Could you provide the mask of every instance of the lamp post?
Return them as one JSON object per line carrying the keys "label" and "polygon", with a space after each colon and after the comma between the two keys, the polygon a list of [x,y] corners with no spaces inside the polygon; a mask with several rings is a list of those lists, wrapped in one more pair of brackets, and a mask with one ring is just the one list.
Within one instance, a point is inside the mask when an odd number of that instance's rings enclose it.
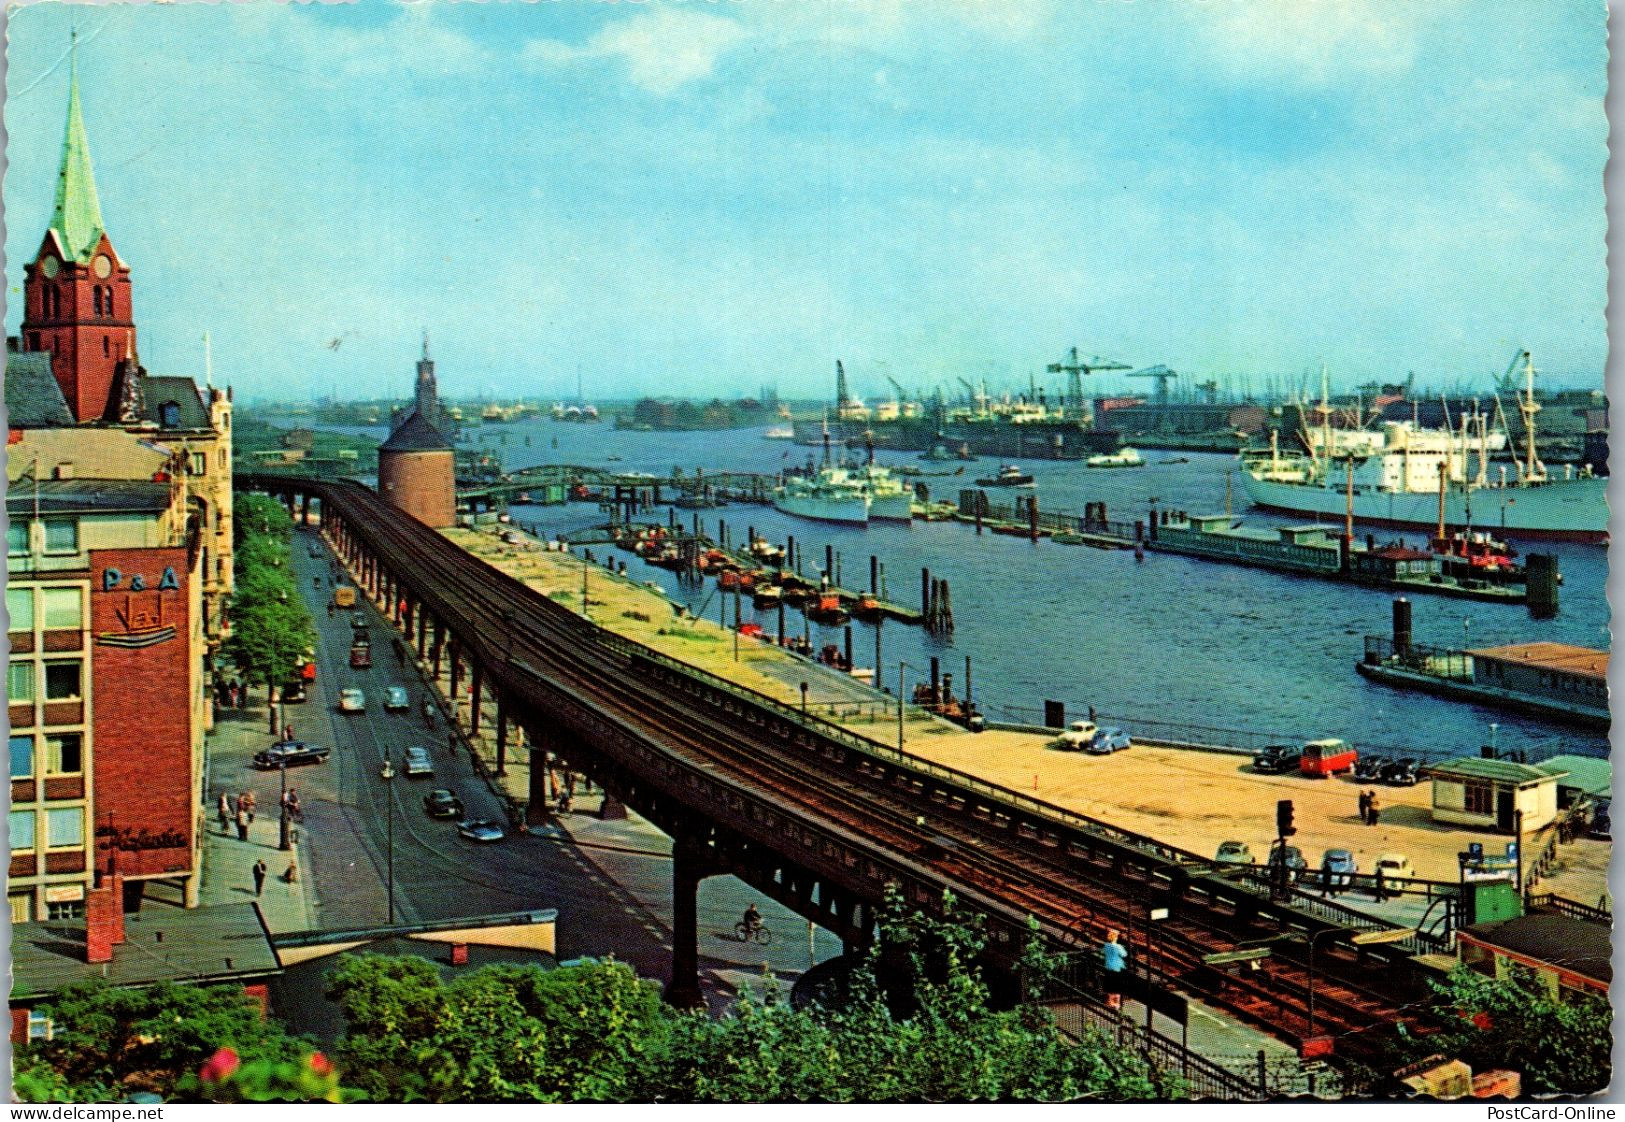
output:
{"label": "lamp post", "polygon": [[279,850],[286,851],[291,850],[291,836],[287,781],[287,759],[285,753],[279,761],[280,782],[281,787],[279,830]]}
{"label": "lamp post", "polygon": [[905,669],[919,669],[913,667],[905,661],[899,660],[899,669],[897,701],[898,713],[897,738],[897,745],[899,752],[903,752],[905,739],[904,726],[905,715],[904,711]]}
{"label": "lamp post", "polygon": [[381,777],[385,782],[384,791],[386,803],[386,886],[388,923],[392,926],[395,922],[395,895],[393,877],[393,801],[391,780],[394,776],[394,770],[387,756],[380,770]]}

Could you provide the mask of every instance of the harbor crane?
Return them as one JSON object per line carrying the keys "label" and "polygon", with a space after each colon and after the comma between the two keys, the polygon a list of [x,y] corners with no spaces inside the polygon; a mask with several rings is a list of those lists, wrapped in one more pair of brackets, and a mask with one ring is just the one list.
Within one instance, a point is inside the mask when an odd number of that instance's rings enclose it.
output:
{"label": "harbor crane", "polygon": [[988,398],[985,388],[980,391],[968,381],[961,377],[956,378],[966,390],[969,401],[977,407],[977,415],[982,415],[986,413],[986,405]]}
{"label": "harbor crane", "polygon": [[1087,362],[1080,361],[1077,346],[1069,348],[1065,361],[1047,364],[1047,372],[1053,374],[1064,373],[1068,376],[1066,399],[1066,407],[1081,413],[1084,402],[1082,383],[1083,376],[1098,372],[1130,369],[1129,365],[1096,356]]}
{"label": "harbor crane", "polygon": [[1166,366],[1161,364],[1130,372],[1124,377],[1139,378],[1144,377],[1156,379],[1157,383],[1154,399],[1154,404],[1160,408],[1166,406],[1169,400],[1168,387],[1169,381],[1177,377],[1177,373]]}

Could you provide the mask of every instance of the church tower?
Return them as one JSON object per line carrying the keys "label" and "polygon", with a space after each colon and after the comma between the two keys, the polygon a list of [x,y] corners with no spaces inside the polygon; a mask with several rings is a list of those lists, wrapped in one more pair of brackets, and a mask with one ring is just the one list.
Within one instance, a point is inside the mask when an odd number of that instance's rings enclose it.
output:
{"label": "church tower", "polygon": [[81,112],[76,67],[71,75],[67,123],[53,216],[35,261],[25,266],[25,308],[20,341],[24,350],[50,352],[53,372],[76,422],[134,420],[140,409],[140,369],[137,361],[129,268],[119,259],[104,229]]}
{"label": "church tower", "polygon": [[443,428],[438,400],[433,361],[430,357],[428,333],[426,328],[423,335],[422,356],[417,365],[417,376],[415,390],[415,403],[417,413],[437,429]]}

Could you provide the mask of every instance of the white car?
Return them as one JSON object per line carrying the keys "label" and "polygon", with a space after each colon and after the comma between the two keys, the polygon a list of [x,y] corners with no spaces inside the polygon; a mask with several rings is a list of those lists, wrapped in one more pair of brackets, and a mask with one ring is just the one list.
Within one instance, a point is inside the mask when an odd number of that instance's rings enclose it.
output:
{"label": "white car", "polygon": [[1066,730],[1054,741],[1053,746],[1060,749],[1084,750],[1099,730],[1094,723],[1086,720],[1073,721]]}
{"label": "white car", "polygon": [[403,686],[393,685],[386,688],[385,693],[384,708],[388,711],[405,711],[409,706],[409,700],[407,690]]}
{"label": "white car", "polygon": [[427,749],[419,746],[406,748],[404,755],[404,770],[407,777],[426,776],[433,776],[434,770]]}
{"label": "white car", "polygon": [[363,691],[358,688],[345,688],[339,692],[338,709],[342,712],[360,713],[365,711],[365,699]]}
{"label": "white car", "polygon": [[1374,874],[1387,881],[1415,879],[1414,869],[1407,856],[1397,853],[1387,853],[1379,856],[1374,867]]}

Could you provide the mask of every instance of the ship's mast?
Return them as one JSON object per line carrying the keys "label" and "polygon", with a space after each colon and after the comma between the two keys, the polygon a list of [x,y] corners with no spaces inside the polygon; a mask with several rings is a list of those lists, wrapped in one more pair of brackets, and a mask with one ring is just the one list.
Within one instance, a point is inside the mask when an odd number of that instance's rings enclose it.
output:
{"label": "ship's mast", "polygon": [[1544,472],[1540,472],[1536,452],[1536,432],[1535,415],[1542,407],[1534,400],[1533,389],[1533,374],[1532,359],[1529,352],[1524,351],[1526,385],[1524,393],[1520,395],[1518,404],[1525,425],[1527,465],[1526,472],[1528,481],[1535,481]]}

